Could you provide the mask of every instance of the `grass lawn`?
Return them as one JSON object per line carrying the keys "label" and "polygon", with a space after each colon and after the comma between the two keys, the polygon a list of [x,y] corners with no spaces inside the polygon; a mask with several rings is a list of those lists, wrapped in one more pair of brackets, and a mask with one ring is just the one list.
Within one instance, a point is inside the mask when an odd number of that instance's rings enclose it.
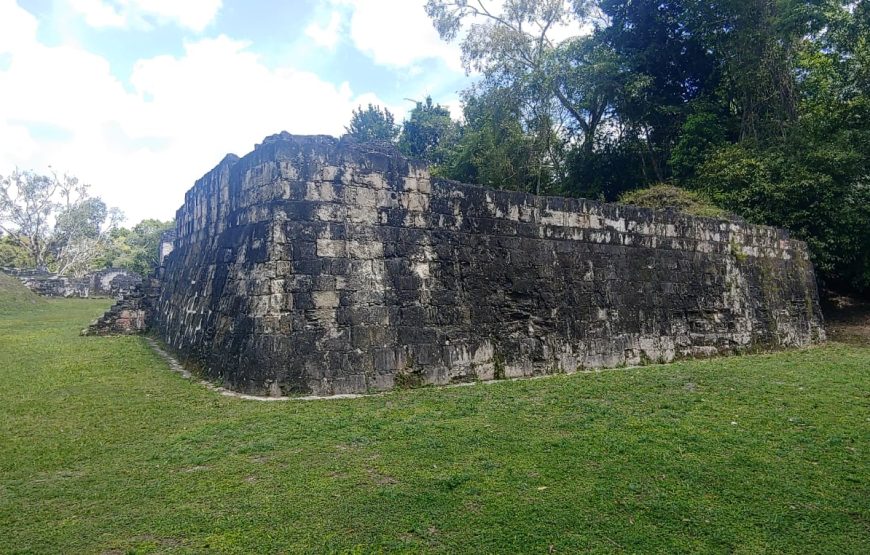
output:
{"label": "grass lawn", "polygon": [[0,553],[253,552],[387,551],[576,553],[583,552],[870,553],[870,347],[837,343],[809,350],[454,388],[410,390],[364,399],[266,403],[222,397],[171,372],[140,338],[84,338],[77,332],[107,307],[108,301],[55,300],[39,311],[24,305],[0,313]]}

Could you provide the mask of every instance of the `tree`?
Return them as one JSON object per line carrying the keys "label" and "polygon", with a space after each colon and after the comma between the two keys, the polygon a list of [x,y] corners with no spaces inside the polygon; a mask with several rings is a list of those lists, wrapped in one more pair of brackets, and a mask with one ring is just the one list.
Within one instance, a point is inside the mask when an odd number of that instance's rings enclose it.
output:
{"label": "tree", "polygon": [[615,117],[615,105],[620,97],[626,98],[638,83],[638,79],[627,71],[624,60],[611,48],[594,36],[567,39],[552,51],[545,64],[545,73],[550,76],[550,86],[562,105],[574,117],[567,120],[572,135],[581,137],[580,147],[587,153],[592,153],[600,136],[602,127],[610,116]]}
{"label": "tree", "polygon": [[394,143],[400,130],[395,123],[393,114],[387,109],[383,109],[370,103],[365,110],[361,106],[353,111],[350,123],[345,129],[348,135],[361,142],[379,142]]}
{"label": "tree", "polygon": [[438,174],[451,179],[503,189],[530,191],[533,187],[533,173],[530,168],[533,159],[530,141],[523,129],[520,118],[507,90],[491,90],[479,95],[467,94],[463,102],[465,123],[461,126],[456,144],[452,147],[443,163],[435,169]]}
{"label": "tree", "polygon": [[158,249],[163,233],[176,227],[174,221],[163,221],[155,219],[146,219],[135,225],[132,229],[120,228],[114,230],[111,236],[112,244],[108,251],[105,263],[108,266],[128,269],[144,276],[150,274],[158,265]]}
{"label": "tree", "polygon": [[121,220],[121,213],[115,209],[108,209],[101,199],[88,196],[88,186],[79,182],[77,178],[65,175],[61,179],[56,175],[40,175],[30,171],[16,171],[6,177],[0,176],[0,230],[9,235],[28,255],[32,264],[38,269],[54,269],[63,274],[71,273],[79,275],[93,268],[105,247],[109,232]]}
{"label": "tree", "polygon": [[678,139],[670,154],[669,163],[672,174],[678,182],[689,183],[699,168],[714,149],[726,143],[729,135],[728,128],[729,117],[716,102],[706,102],[702,100],[697,100],[689,105],[689,113],[680,129]]}
{"label": "tree", "polygon": [[[527,100],[528,115],[539,118],[544,111],[552,113],[554,100],[573,119],[576,127],[584,133],[583,141],[591,140],[600,117],[602,100],[597,102],[582,95],[571,97],[566,90],[579,93],[583,88],[569,85],[578,81],[565,75],[562,68],[577,75],[577,65],[568,66],[553,60],[561,45],[566,44],[576,55],[575,41],[581,37],[583,23],[595,4],[586,0],[507,0],[502,3],[500,12],[496,10],[497,3],[481,0],[474,2],[463,0],[427,0],[426,9],[442,39],[450,41],[458,37],[462,28],[467,26],[468,30],[461,43],[462,60],[467,71],[480,71],[491,88],[513,88],[516,95]],[[560,42],[552,38],[556,28],[573,30],[573,36]],[[572,56],[561,56],[562,63]]]}
{"label": "tree", "polygon": [[49,176],[39,175],[31,171],[16,171],[7,176],[0,176],[0,228],[26,250],[36,268],[46,269],[52,228],[52,220],[61,205],[59,201],[61,196],[68,198],[75,192],[77,183],[67,175],[61,180],[55,175]]}
{"label": "tree", "polygon": [[[782,53],[789,83],[782,92],[775,83],[745,84],[741,76],[725,80],[723,97],[746,100],[747,104],[734,103],[737,122],[730,141],[713,148],[697,168],[690,184],[709,193],[720,205],[753,221],[788,228],[795,236],[807,242],[820,277],[827,286],[861,293],[870,290],[870,109],[870,85],[866,78],[870,69],[870,28],[866,1],[850,6],[843,2],[823,0],[794,0],[779,2],[771,12],[776,16],[768,33],[753,31],[760,54],[769,49]],[[770,62],[760,62],[766,55],[747,58],[746,79],[765,79],[757,74]]]}
{"label": "tree", "polygon": [[695,6],[709,4],[718,5],[722,2],[705,3],[694,0],[600,0],[599,7],[609,20],[610,24],[597,30],[596,36],[620,58],[625,70],[633,76],[632,94],[620,95],[617,111],[626,138],[643,146],[638,161],[642,166],[648,182],[665,180],[671,177],[667,162],[690,108],[690,103],[715,89],[717,81],[717,62],[703,36],[696,29]]}
{"label": "tree", "polygon": [[457,134],[457,125],[451,118],[449,109],[438,104],[433,104],[432,98],[428,96],[424,102],[417,102],[415,107],[403,123],[401,135],[399,139],[399,149],[408,156],[425,160],[431,163],[437,164],[444,161],[447,151],[455,142]]}
{"label": "tree", "polygon": [[[460,44],[466,71],[483,73],[483,79],[466,94],[466,103],[476,95],[484,99],[498,98],[501,108],[491,115],[512,115],[525,138],[521,141],[515,133],[512,142],[487,161],[481,155],[476,158],[490,169],[501,167],[499,181],[509,187],[516,187],[518,183],[531,192],[566,190],[565,183],[568,174],[564,157],[570,145],[578,143],[591,150],[612,100],[613,82],[607,80],[593,81],[591,75],[599,75],[615,67],[603,61],[608,55],[597,50],[582,36],[584,19],[595,4],[587,1],[545,0],[507,0],[498,8],[498,2],[451,0],[428,0],[426,9],[441,37],[446,40],[456,40],[464,27],[467,31]],[[502,133],[488,124],[477,130],[487,132],[466,134],[466,144],[471,138],[490,139]],[[509,161],[503,156],[511,151],[525,158]],[[531,180],[520,174],[531,168]],[[557,32],[568,37],[561,40],[553,39]]]}
{"label": "tree", "polygon": [[645,163],[648,146],[643,138],[630,133],[622,135],[610,136],[600,142],[593,151],[589,152],[582,148],[574,148],[567,151],[566,160],[567,177],[563,190],[565,194],[612,202],[617,200],[624,193],[653,182],[654,176],[649,165]]}
{"label": "tree", "polygon": [[86,197],[79,200],[58,214],[51,243],[55,269],[60,275],[71,274],[80,276],[100,265],[99,260],[103,257],[111,242],[111,233],[123,219],[123,215],[116,209],[108,209],[103,201],[98,198]]}

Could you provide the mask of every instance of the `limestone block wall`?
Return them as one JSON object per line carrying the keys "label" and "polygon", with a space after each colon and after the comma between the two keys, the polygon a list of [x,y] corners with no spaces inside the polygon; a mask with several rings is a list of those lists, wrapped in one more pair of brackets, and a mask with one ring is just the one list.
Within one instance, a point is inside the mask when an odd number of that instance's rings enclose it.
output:
{"label": "limestone block wall", "polygon": [[244,158],[228,156],[189,191],[178,213],[175,246],[164,262],[165,273],[152,327],[188,364],[238,390],[266,394],[367,392],[405,386],[524,376],[810,344],[825,338],[814,277],[805,245],[772,228],[578,199],[540,197],[433,179],[424,166],[387,149],[349,143],[322,136],[301,137],[283,134],[270,137]]}

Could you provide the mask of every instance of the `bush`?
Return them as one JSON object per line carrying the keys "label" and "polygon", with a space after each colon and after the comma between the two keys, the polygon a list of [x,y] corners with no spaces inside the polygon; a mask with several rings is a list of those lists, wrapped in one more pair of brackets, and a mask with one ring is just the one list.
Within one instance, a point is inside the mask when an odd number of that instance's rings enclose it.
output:
{"label": "bush", "polygon": [[[822,141],[800,142],[798,137],[789,145],[762,150],[733,145],[720,148],[699,168],[696,184],[719,204],[752,222],[786,228],[797,238],[806,241],[820,278],[827,288],[865,294],[870,290],[870,186],[867,180],[866,155],[861,154],[844,139],[842,145],[832,145]],[[837,138],[833,130],[828,136],[831,143]]]}
{"label": "bush", "polygon": [[717,207],[700,193],[686,190],[672,185],[662,183],[654,185],[648,188],[630,191],[620,196],[619,201],[621,203],[656,209],[672,209],[689,215],[714,218],[723,218],[732,217],[729,213]]}

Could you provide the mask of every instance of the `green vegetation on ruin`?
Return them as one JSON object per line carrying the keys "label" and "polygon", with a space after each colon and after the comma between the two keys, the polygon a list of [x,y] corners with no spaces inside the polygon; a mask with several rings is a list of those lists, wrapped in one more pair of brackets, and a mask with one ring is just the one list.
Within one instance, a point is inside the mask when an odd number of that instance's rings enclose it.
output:
{"label": "green vegetation on ruin", "polygon": [[660,183],[645,189],[637,189],[623,194],[619,199],[621,203],[634,205],[654,209],[673,209],[690,215],[704,217],[724,219],[732,217],[725,211],[715,206],[700,193],[687,190],[671,185]]}
{"label": "green vegetation on ruin", "polygon": [[222,397],[171,372],[139,337],[87,338],[77,332],[107,307],[107,301],[51,300],[36,314],[26,303],[0,315],[0,553],[64,553],[401,551],[468,552],[782,552],[857,553],[870,551],[870,470],[869,347],[839,343],[808,350],[461,387],[414,389],[361,399],[266,403]]}

